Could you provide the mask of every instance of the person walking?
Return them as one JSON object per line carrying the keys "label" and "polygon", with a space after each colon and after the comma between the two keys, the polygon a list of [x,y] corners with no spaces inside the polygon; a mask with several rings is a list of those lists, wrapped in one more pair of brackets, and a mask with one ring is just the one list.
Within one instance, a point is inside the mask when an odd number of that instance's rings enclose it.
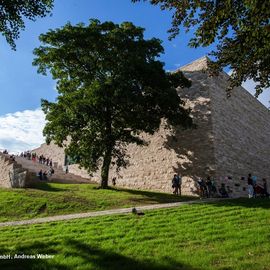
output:
{"label": "person walking", "polygon": [[264,195],[265,197],[269,197],[270,195],[268,191],[268,187],[267,182],[265,178],[262,179],[263,183],[263,189]]}
{"label": "person walking", "polygon": [[179,187],[178,186],[179,192],[180,197],[181,195],[181,190],[182,182],[182,178],[181,174],[178,174],[177,177],[178,177]]}
{"label": "person walking", "polygon": [[174,176],[172,180],[172,187],[174,190],[173,189],[173,194],[178,195],[179,193],[179,178],[177,174],[174,174]]}
{"label": "person walking", "polygon": [[248,196],[249,198],[253,198],[254,196],[254,195],[253,180],[251,174],[248,174],[248,180],[247,178],[248,186]]}

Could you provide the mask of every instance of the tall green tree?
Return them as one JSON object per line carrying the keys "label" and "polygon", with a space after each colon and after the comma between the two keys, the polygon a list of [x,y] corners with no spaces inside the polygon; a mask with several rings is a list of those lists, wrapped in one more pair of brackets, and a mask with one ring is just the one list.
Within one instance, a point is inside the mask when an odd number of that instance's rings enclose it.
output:
{"label": "tall green tree", "polygon": [[45,17],[49,13],[53,6],[53,0],[0,0],[0,31],[7,41],[12,49],[16,49],[15,40],[19,38],[20,31],[25,28],[25,24],[22,18],[26,18],[33,21],[38,17]]}
{"label": "tall green tree", "polygon": [[[172,26],[169,31],[171,34],[170,39],[179,34],[181,27],[185,28],[187,31],[195,27],[195,31],[194,36],[189,43],[191,47],[207,46],[215,42],[218,43],[216,50],[211,53],[215,58],[215,62],[212,66],[213,70],[217,71],[227,66],[233,70],[231,81],[231,87],[241,85],[242,82],[248,79],[252,79],[257,83],[256,92],[257,97],[262,92],[264,88],[270,87],[270,1],[261,0],[182,0],[147,0],[154,5],[160,5],[161,9],[167,9],[173,11]],[[131,0],[135,2],[142,0]]]}
{"label": "tall green tree", "polygon": [[127,166],[125,155],[126,145],[130,143],[144,144],[143,139],[138,135],[142,132],[152,134],[159,128],[162,118],[167,118],[167,127],[181,125],[185,128],[191,126],[192,122],[188,110],[183,109],[183,104],[176,91],[175,86],[189,86],[190,82],[180,73],[174,74],[165,73],[163,65],[157,58],[163,51],[160,40],[153,38],[145,41],[143,33],[144,29],[135,26],[129,22],[125,22],[120,25],[109,22],[102,23],[97,20],[90,20],[89,25],[79,24],[75,26],[68,24],[59,29],[53,30],[40,36],[41,46],[33,51],[36,56],[33,64],[38,66],[38,72],[45,74],[48,69],[57,83],[57,88],[59,95],[55,103],[42,100],[42,108],[46,115],[47,122],[43,132],[48,142],[53,141],[60,146],[66,146],[65,152],[91,173],[101,167],[101,187],[106,188],[108,184],[109,169],[112,162],[119,168]]}

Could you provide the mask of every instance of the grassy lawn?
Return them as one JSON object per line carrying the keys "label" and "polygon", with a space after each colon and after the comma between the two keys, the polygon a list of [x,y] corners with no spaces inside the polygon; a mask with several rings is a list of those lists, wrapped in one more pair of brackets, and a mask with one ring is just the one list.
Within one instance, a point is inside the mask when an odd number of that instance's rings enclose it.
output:
{"label": "grassy lawn", "polygon": [[144,216],[127,215],[100,217],[89,219],[60,222],[28,226],[22,226],[0,229],[0,254],[35,254],[39,253],[55,255],[53,259],[43,260],[0,260],[0,269],[85,269],[116,270],[120,269],[175,270],[179,269],[186,270],[209,270],[213,269],[226,270],[270,270],[270,199],[237,199],[207,204],[187,205],[172,209],[147,211]]}
{"label": "grassy lawn", "polygon": [[196,198],[187,196],[179,197],[168,194],[155,192],[139,191],[123,189],[111,189],[105,190],[97,189],[97,185],[87,184],[68,184],[38,183],[35,188],[27,189],[0,189],[0,222],[6,221],[26,219],[79,212],[94,211],[117,208],[130,207],[149,204],[182,201]]}

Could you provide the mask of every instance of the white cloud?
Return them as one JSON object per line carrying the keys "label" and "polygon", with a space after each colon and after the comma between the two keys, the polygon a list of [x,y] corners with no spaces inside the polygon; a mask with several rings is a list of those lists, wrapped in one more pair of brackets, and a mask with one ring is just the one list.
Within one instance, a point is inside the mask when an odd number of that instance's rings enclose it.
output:
{"label": "white cloud", "polygon": [[45,141],[45,140],[42,134],[42,131],[45,125],[45,118],[44,114],[40,108],[35,110],[27,110],[20,112],[11,113],[1,116],[0,117],[0,149],[6,149],[10,152],[16,153],[35,148]]}

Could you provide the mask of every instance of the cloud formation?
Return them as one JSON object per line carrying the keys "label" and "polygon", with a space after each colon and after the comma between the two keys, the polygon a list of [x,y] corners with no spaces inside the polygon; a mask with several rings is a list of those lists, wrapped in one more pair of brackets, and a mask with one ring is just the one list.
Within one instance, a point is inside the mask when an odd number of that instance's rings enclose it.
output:
{"label": "cloud formation", "polygon": [[33,149],[37,147],[46,140],[44,139],[42,132],[45,125],[45,118],[44,114],[40,108],[35,110],[27,110],[20,112],[11,113],[1,116],[0,117],[0,150],[7,149],[11,153],[16,153],[24,151]]}

